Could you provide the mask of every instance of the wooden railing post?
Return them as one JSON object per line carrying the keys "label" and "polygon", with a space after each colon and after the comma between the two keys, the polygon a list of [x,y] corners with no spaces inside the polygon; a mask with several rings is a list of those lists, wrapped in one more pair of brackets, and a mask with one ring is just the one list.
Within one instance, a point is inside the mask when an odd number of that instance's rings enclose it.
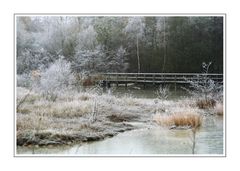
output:
{"label": "wooden railing post", "polygon": [[137,83],[138,79],[138,74],[137,72],[136,77],[135,83]]}
{"label": "wooden railing post", "polygon": [[125,89],[127,89],[127,85],[128,75],[126,73],[125,78]]}
{"label": "wooden railing post", "polygon": [[155,74],[153,74],[153,85],[155,85]]}
{"label": "wooden railing post", "polygon": [[176,86],[177,82],[175,81],[177,81],[176,77],[176,73],[174,76],[174,81],[175,93],[176,91]]}
{"label": "wooden railing post", "polygon": [[145,74],[143,74],[144,80],[144,90],[146,86],[146,84],[145,86],[146,82]]}
{"label": "wooden railing post", "polygon": [[118,77],[118,73],[116,76],[116,85],[118,88],[118,80],[119,82]]}

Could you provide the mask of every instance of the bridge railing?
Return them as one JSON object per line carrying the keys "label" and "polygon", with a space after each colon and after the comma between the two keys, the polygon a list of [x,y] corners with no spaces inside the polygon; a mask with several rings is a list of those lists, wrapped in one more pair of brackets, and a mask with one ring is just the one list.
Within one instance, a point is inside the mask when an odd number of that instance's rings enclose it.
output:
{"label": "bridge railing", "polygon": [[222,82],[223,80],[223,74],[215,74],[209,73],[211,74],[193,73],[105,73],[103,74],[102,74],[105,80],[105,81],[116,82],[134,82],[153,83],[165,83],[163,82],[170,83],[187,83],[188,80],[194,80],[196,81],[205,76],[217,82]]}

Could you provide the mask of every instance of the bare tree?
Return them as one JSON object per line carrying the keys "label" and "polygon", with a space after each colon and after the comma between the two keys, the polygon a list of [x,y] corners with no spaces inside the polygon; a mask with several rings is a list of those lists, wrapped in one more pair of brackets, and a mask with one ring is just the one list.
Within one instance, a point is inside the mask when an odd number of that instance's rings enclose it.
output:
{"label": "bare tree", "polygon": [[163,20],[164,30],[164,35],[163,33],[164,37],[164,52],[163,61],[162,72],[164,72],[165,68],[166,54],[166,17],[162,18],[165,20]]}
{"label": "bare tree", "polygon": [[140,40],[143,36],[145,25],[143,21],[143,18],[141,17],[131,17],[128,19],[128,23],[126,27],[125,26],[125,31],[131,34],[128,35],[133,38],[135,37],[136,41],[136,47],[138,68],[138,73],[142,72],[141,71],[141,65],[139,51],[139,38]]}

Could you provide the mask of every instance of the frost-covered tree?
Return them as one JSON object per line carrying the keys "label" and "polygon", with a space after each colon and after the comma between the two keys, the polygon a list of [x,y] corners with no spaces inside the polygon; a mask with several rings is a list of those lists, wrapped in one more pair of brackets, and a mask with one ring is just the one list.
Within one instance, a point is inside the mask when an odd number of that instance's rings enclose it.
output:
{"label": "frost-covered tree", "polygon": [[[122,67],[121,60],[117,57],[118,50],[121,46],[129,54],[124,57],[129,65],[128,72],[199,72],[199,65],[204,60],[209,60],[213,61],[211,71],[221,73],[223,64],[223,17],[183,17],[143,16],[130,17],[120,16],[116,17],[104,16],[106,17],[91,16],[87,17],[83,16],[74,17],[66,16],[35,16],[27,17],[19,16],[16,20],[16,26],[17,70],[18,74],[29,73],[40,65],[47,67],[61,56],[73,64],[78,63],[80,59],[75,58],[80,54],[88,51],[95,54],[99,53],[100,62],[99,66],[105,63],[104,69],[111,71],[121,71],[112,67],[118,64]],[[212,59],[207,59],[209,55]]]}
{"label": "frost-covered tree", "polygon": [[31,32],[28,31],[27,28],[28,23],[31,22],[29,17],[17,17],[16,22],[16,31],[17,35],[16,40],[17,40],[16,44],[17,50],[17,56],[21,55],[22,51],[25,51],[23,50],[27,49],[31,48],[32,44],[33,44],[34,40],[32,36]]}
{"label": "frost-covered tree", "polygon": [[49,66],[50,67],[41,72],[40,88],[43,92],[44,93],[50,94],[63,91],[64,90],[67,88],[71,87],[74,81],[74,78],[71,72],[71,64],[63,59],[63,57],[62,57],[56,61]]}
{"label": "frost-covered tree", "polygon": [[18,57],[17,66],[17,72],[18,74],[29,73],[30,71],[38,69],[41,65],[41,67],[47,67],[49,64],[54,58],[53,56],[44,49],[40,47],[36,48],[26,49],[23,51],[21,53]]}
{"label": "frost-covered tree", "polygon": [[102,47],[97,44],[97,37],[96,39],[97,34],[92,24],[93,20],[93,18],[83,18],[81,21],[81,30],[78,35],[77,38],[77,44],[78,44],[75,48],[75,54],[72,63],[72,68],[77,72],[96,72],[100,71],[103,59],[105,58],[105,55],[102,50]]}
{"label": "frost-covered tree", "polygon": [[96,38],[97,34],[93,26],[91,25],[89,25],[89,26],[80,32],[78,36],[78,46],[75,48],[79,49],[92,50],[96,48],[97,42]]}
{"label": "frost-covered tree", "polygon": [[164,49],[163,63],[162,72],[164,72],[166,60],[166,45],[167,47],[166,42],[166,17],[164,17],[163,20],[163,29],[164,27],[163,31],[163,35]]}
{"label": "frost-covered tree", "polygon": [[139,51],[139,41],[143,36],[145,24],[143,20],[143,17],[129,17],[128,22],[128,23],[125,28],[125,32],[127,32],[129,37],[135,39],[136,43],[136,50],[138,65],[138,73],[142,72],[141,71],[141,65]]}
{"label": "frost-covered tree", "polygon": [[117,49],[122,45],[124,41],[125,35],[123,30],[126,24],[126,18],[122,17],[99,17],[95,19],[94,27],[97,34],[97,38],[98,44],[102,46],[103,47],[106,54],[111,51],[115,51]]}
{"label": "frost-covered tree", "polygon": [[74,63],[72,63],[73,69],[78,72],[100,72],[105,70],[105,66],[108,66],[104,64],[104,59],[106,59],[106,56],[104,52],[103,54],[102,48],[99,46],[95,48],[97,49],[87,50],[82,49],[84,50],[79,49],[76,53],[74,58]]}
{"label": "frost-covered tree", "polygon": [[[103,18],[99,18],[99,21],[96,23],[93,22],[97,19],[91,18],[84,18],[82,22],[81,31],[78,37],[78,45],[76,48],[76,53],[74,59],[73,68],[79,72],[83,71],[94,72],[124,72],[127,68],[126,53],[127,55],[126,49],[123,48],[123,46],[116,47],[111,43],[107,43],[113,41],[115,36],[119,34],[119,32],[117,29],[118,24],[111,17]],[[121,37],[118,38],[121,39]]]}
{"label": "frost-covered tree", "polygon": [[159,17],[158,19],[157,17],[156,28],[158,32],[158,41],[156,41],[156,42],[159,47],[159,48],[164,52],[160,54],[164,54],[162,56],[162,62],[161,71],[164,72],[165,70],[167,54],[167,48],[168,36],[169,36],[168,34],[167,17]]}
{"label": "frost-covered tree", "polygon": [[77,35],[79,30],[78,29],[78,23],[71,17],[43,17],[44,29],[44,31],[41,38],[42,46],[46,49],[52,54],[56,56],[63,55],[66,59],[71,60],[71,59],[74,55],[75,51],[75,47],[77,46]]}
{"label": "frost-covered tree", "polygon": [[116,55],[116,59],[118,70],[118,72],[124,72],[128,69],[129,65],[127,61],[127,52],[125,48],[122,47],[124,46],[120,46],[117,50]]}
{"label": "frost-covered tree", "polygon": [[126,55],[127,53],[125,49],[121,46],[115,51],[110,51],[108,54],[104,53],[104,49],[100,46],[99,46],[95,48],[97,49],[91,50],[78,50],[76,53],[75,57],[75,61],[76,62],[72,63],[72,67],[75,71],[80,72],[88,72],[92,73],[99,72],[125,72],[128,67],[128,64],[126,60]]}
{"label": "frost-covered tree", "polygon": [[124,46],[121,46],[114,52],[113,57],[110,61],[110,65],[109,68],[111,72],[124,72],[126,71],[128,67],[128,63],[126,59],[126,57],[127,53],[125,48],[122,47]]}
{"label": "frost-covered tree", "polygon": [[42,45],[43,26],[42,23],[39,18],[22,17],[18,17],[20,18],[17,18],[17,73],[19,74],[28,73],[39,68],[39,67],[43,65],[47,67],[49,63],[51,63],[54,59],[53,55],[46,50]]}

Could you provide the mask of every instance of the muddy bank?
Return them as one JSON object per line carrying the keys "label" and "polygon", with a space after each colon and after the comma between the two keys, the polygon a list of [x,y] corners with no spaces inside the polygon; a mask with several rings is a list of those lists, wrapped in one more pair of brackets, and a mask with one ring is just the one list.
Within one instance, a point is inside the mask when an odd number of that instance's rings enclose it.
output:
{"label": "muddy bank", "polygon": [[[22,105],[18,108],[16,116],[17,120],[17,133],[16,142],[18,146],[39,145],[37,146],[57,145],[95,141],[101,140],[105,138],[114,136],[121,132],[137,129],[140,126],[129,124],[132,122],[147,123],[151,121],[155,110],[154,103],[150,100],[147,101],[139,100],[129,97],[119,98],[107,95],[98,95],[90,93],[76,93],[66,92],[63,94],[59,95],[55,102],[46,98],[37,92],[32,91],[28,96]],[[18,96],[20,102],[29,91],[23,88],[18,88]]]}
{"label": "muddy bank", "polygon": [[90,132],[85,130],[84,132],[81,131],[70,134],[62,134],[51,132],[28,133],[21,133],[17,135],[17,145],[20,146],[37,145],[41,146],[52,145],[57,145],[68,144],[85,142],[96,141],[104,139],[108,137],[112,137],[117,134],[123,132],[131,130],[138,128],[137,127],[130,124],[122,123],[117,123],[119,124],[114,124],[108,125],[108,128],[104,128],[94,131]]}
{"label": "muddy bank", "polygon": [[[123,132],[146,127],[147,125],[144,118],[133,114],[131,115],[119,115],[113,114],[105,117],[101,121],[101,118],[93,123],[81,121],[77,122],[72,122],[68,119],[61,120],[61,124],[66,125],[65,130],[58,131],[57,129],[44,130],[18,131],[17,134],[17,146],[24,146],[35,145],[40,146],[59,145],[88,142],[102,140],[106,138],[111,137]],[[60,125],[56,120],[54,124]],[[51,126],[54,128],[54,125]]]}
{"label": "muddy bank", "polygon": [[[135,98],[130,96],[117,97],[104,94],[100,95],[92,93],[80,92],[81,93],[71,92],[67,92],[58,95],[57,99],[53,101],[47,98],[43,95],[33,91],[28,94],[29,90],[22,88],[18,88],[17,101],[26,100],[17,108],[16,119],[16,145],[21,146],[37,145],[39,146],[58,145],[96,141],[111,137],[123,132],[140,128],[154,127],[156,123],[156,116],[166,116],[181,112],[184,113],[194,110],[197,114],[201,115],[205,113],[204,110],[201,110],[194,106],[194,101],[190,99],[182,99],[178,101],[166,100],[161,102],[156,99]],[[161,122],[163,117],[159,117]],[[172,124],[172,120],[168,122]],[[26,94],[28,95],[26,99]]]}
{"label": "muddy bank", "polygon": [[[122,114],[118,110],[112,109],[107,112],[98,115],[96,121],[90,121],[89,116],[75,117],[71,118],[65,117],[64,118],[55,116],[51,117],[47,116],[46,117],[34,118],[29,114],[22,114],[18,113],[17,136],[17,146],[26,146],[33,145],[42,146],[55,145],[59,145],[89,142],[102,140],[106,138],[111,137],[123,132],[141,128],[147,127],[147,123],[150,123],[151,119],[147,118],[150,115],[146,113],[141,115],[135,110],[129,109]],[[33,126],[32,128],[28,125],[23,125],[29,123],[33,118]],[[23,129],[24,126],[29,126],[29,128]]]}

